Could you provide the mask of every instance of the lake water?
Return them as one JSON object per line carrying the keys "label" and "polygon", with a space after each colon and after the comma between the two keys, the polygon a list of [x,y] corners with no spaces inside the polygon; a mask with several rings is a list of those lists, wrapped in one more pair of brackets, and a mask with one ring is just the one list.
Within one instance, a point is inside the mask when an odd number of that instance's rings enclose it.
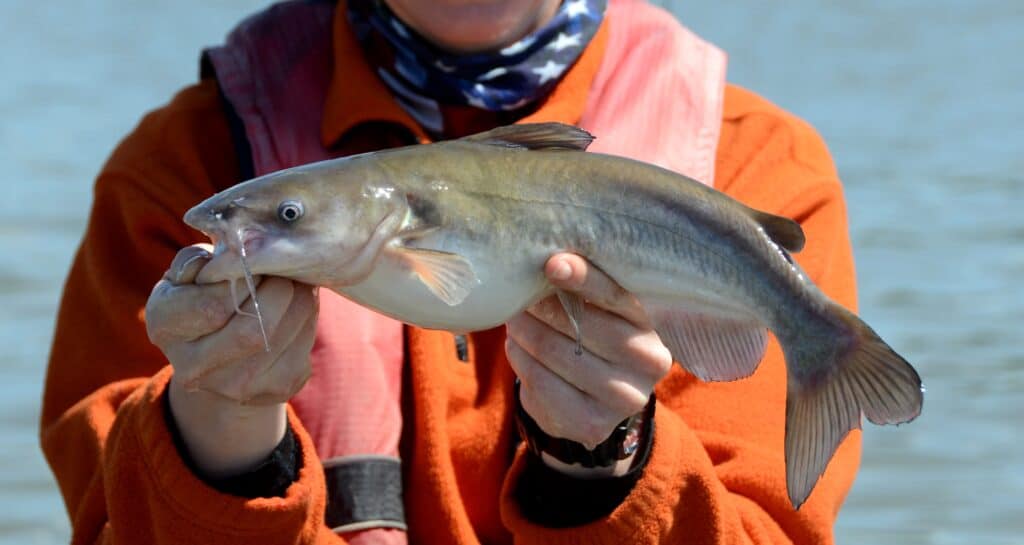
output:
{"label": "lake water", "polygon": [[[839,543],[927,544],[1024,543],[1024,289],[1024,26],[1024,1],[930,0],[835,2],[668,2],[681,20],[731,53],[730,79],[754,89],[813,123],[827,139],[845,183],[860,286],[862,315],[919,369],[929,388],[924,413],[917,423],[898,429],[866,429],[863,467],[836,526]],[[263,2],[233,0],[60,3],[7,0],[0,4],[0,29],[7,45],[0,54],[0,179],[4,198],[0,200],[0,339],[5,350],[0,351],[0,543],[66,544],[70,532],[56,486],[37,446],[38,404],[55,309],[70,257],[80,238],[91,195],[92,178],[111,149],[143,113],[195,78],[198,48],[218,41],[236,20]]]}

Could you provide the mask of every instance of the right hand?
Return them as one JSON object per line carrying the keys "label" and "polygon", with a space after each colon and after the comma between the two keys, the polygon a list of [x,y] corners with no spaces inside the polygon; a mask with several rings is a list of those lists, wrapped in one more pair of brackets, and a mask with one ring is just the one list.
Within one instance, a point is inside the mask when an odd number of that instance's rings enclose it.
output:
{"label": "right hand", "polygon": [[[259,278],[256,292],[271,350],[266,353],[259,325],[255,317],[236,314],[229,283],[201,285],[193,282],[210,258],[211,246],[203,244],[187,247],[178,252],[169,269],[153,289],[146,307],[146,322],[149,338],[165,355],[175,370],[169,388],[171,410],[194,463],[207,476],[221,477],[244,472],[261,462],[277,445],[284,434],[286,423],[285,403],[305,384],[311,373],[310,353],[315,337],[318,303],[314,287],[278,277]],[[237,282],[238,299],[243,310],[254,313],[243,279]]]}

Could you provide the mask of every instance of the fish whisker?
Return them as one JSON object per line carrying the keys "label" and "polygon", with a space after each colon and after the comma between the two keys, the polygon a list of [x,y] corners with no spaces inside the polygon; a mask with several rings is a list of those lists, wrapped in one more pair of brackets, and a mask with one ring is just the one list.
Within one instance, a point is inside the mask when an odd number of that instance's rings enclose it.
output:
{"label": "fish whisker", "polygon": [[[255,314],[264,343],[265,352],[271,352],[268,338],[259,305],[252,273],[247,263],[247,258],[245,246],[243,239],[243,230],[239,229],[236,234],[239,242],[239,255],[250,297],[253,302]],[[237,301],[235,302],[236,311],[241,312],[238,308]],[[234,287],[232,284],[232,294],[234,298]]]}

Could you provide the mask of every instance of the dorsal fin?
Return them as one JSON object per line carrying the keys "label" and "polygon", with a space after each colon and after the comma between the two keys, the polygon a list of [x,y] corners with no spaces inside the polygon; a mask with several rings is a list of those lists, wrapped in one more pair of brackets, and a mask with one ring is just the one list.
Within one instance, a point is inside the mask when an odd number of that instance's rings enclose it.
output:
{"label": "dorsal fin", "polygon": [[551,149],[584,151],[593,140],[594,136],[584,130],[574,126],[555,122],[507,125],[484,132],[464,137],[461,140],[499,146],[523,148],[533,150]]}
{"label": "dorsal fin", "polygon": [[805,235],[799,223],[791,219],[756,210],[750,209],[751,216],[764,230],[770,239],[792,253],[798,252],[805,246]]}

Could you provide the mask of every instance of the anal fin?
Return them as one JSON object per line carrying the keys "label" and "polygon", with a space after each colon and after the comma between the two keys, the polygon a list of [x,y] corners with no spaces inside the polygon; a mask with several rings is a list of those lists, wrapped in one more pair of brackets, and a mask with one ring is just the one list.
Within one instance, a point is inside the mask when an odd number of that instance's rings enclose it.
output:
{"label": "anal fin", "polygon": [[669,307],[653,307],[646,305],[662,342],[669,348],[674,360],[704,382],[738,380],[753,374],[764,355],[767,339],[767,331],[764,325],[752,317],[738,316],[723,316]]}

